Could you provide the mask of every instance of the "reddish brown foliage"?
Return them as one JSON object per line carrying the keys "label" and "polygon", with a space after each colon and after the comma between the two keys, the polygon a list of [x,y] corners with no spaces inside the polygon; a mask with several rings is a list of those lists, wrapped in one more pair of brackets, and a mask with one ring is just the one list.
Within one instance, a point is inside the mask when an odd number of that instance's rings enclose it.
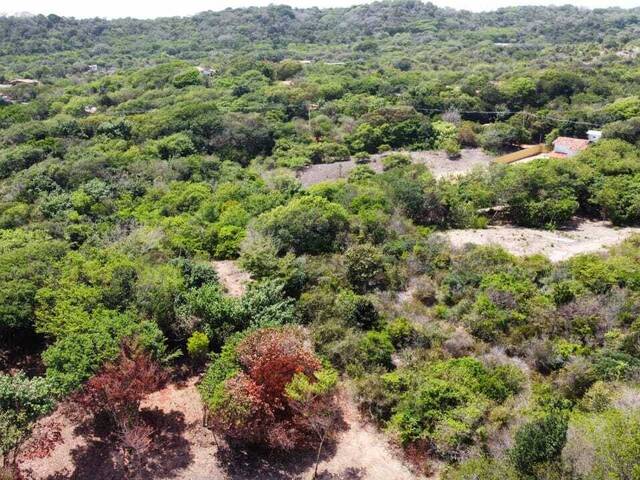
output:
{"label": "reddish brown foliage", "polygon": [[259,335],[250,335],[238,346],[238,353],[239,359],[249,377],[259,388],[259,393],[260,400],[274,406],[280,406],[284,404],[285,387],[297,372],[310,376],[322,366],[309,346],[305,344],[305,337],[299,329],[269,329],[260,331]]}
{"label": "reddish brown foliage", "polygon": [[136,478],[141,472],[145,459],[153,447],[153,438],[154,428],[143,423],[136,423],[131,425],[125,423],[118,436],[121,451],[121,455],[123,466],[129,473],[129,478]]}
{"label": "reddish brown foliage", "polygon": [[158,389],[166,379],[166,375],[147,353],[134,344],[124,343],[119,356],[115,362],[105,365],[101,371],[87,382],[78,399],[79,404],[92,413],[105,412],[110,413],[117,423],[122,424],[132,420],[137,414],[140,402],[146,395]]}
{"label": "reddish brown foliage", "polygon": [[60,423],[51,420],[43,422],[35,429],[30,438],[24,445],[21,450],[21,456],[26,459],[40,458],[44,458],[48,457],[58,444],[61,444],[63,440],[61,430],[62,427]]}
{"label": "reddish brown foliage", "polygon": [[[225,384],[226,395],[229,401],[222,409],[213,415],[213,427],[231,438],[249,443],[266,445],[270,447],[288,450],[314,443],[317,439],[315,417],[287,397],[285,389],[296,373],[303,373],[311,378],[321,367],[321,363],[313,352],[303,330],[295,328],[286,329],[265,329],[257,331],[241,342],[237,348],[238,358],[243,370]],[[333,401],[333,394],[322,398],[318,397],[311,402],[309,407],[323,412],[327,411],[326,405],[331,405],[330,411],[337,411]]]}

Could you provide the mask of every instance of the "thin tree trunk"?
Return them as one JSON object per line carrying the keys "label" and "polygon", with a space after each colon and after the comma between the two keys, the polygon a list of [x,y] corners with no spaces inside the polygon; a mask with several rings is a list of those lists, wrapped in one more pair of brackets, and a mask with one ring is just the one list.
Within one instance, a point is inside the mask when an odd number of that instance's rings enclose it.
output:
{"label": "thin tree trunk", "polygon": [[326,433],[323,433],[317,452],[315,465],[314,472],[311,480],[315,480],[317,478],[317,474],[320,460],[321,453],[323,445],[326,435]]}

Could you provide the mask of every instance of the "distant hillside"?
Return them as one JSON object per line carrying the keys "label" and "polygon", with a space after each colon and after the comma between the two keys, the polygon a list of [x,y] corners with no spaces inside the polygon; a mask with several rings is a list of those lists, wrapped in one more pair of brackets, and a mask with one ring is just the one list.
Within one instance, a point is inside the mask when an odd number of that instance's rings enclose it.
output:
{"label": "distant hillside", "polygon": [[333,9],[296,9],[286,6],[255,7],[202,13],[188,18],[164,18],[152,20],[120,19],[116,20],[63,18],[56,15],[0,18],[0,54],[3,58],[3,67],[12,72],[28,72],[37,77],[58,76],[81,70],[87,62],[107,64],[120,67],[137,66],[163,58],[220,60],[231,53],[248,53],[261,59],[276,60],[291,56],[347,60],[362,59],[383,51],[411,55],[427,65],[435,61],[433,50],[454,50],[464,47],[478,52],[495,43],[517,49],[539,49],[546,46],[581,43],[613,48],[620,47],[640,37],[640,9],[625,10],[617,8],[590,10],[570,6],[556,7],[512,7],[484,13],[474,13],[438,7],[415,0],[404,0]]}

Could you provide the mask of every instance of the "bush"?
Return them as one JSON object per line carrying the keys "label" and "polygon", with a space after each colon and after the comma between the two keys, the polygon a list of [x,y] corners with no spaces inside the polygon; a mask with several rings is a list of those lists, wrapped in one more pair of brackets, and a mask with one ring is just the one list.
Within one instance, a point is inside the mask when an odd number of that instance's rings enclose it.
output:
{"label": "bush", "polygon": [[362,361],[362,365],[366,368],[380,366],[386,368],[392,368],[392,355],[395,350],[388,334],[384,332],[368,331],[361,339],[359,343],[359,356]]}
{"label": "bush", "polygon": [[594,194],[593,202],[601,207],[605,217],[610,219],[616,225],[629,225],[638,223],[640,220],[640,174],[634,175],[623,175],[606,178]]}
{"label": "bush", "polygon": [[41,416],[46,414],[53,408],[56,398],[56,394],[51,384],[47,379],[40,377],[28,378],[24,373],[20,372],[14,375],[0,374],[0,432],[0,459],[8,461],[10,452],[14,451],[28,433],[33,423]]}
{"label": "bush", "polygon": [[379,315],[375,306],[370,296],[360,295],[354,293],[348,290],[342,290],[335,298],[335,307],[337,315],[349,326],[355,327],[366,330],[377,327]]}
{"label": "bush", "polygon": [[520,480],[521,478],[511,465],[507,461],[496,460],[484,457],[479,458],[474,458],[466,460],[446,471],[443,477],[444,480]]}
{"label": "bush", "polygon": [[382,253],[380,249],[370,244],[361,244],[352,246],[346,251],[344,256],[347,279],[356,290],[362,292],[375,288],[384,287],[387,282],[384,261]]}
{"label": "bush", "polygon": [[151,352],[156,359],[162,360],[166,355],[166,345],[161,331],[155,323],[147,321],[138,322],[131,315],[118,313],[111,311],[101,310],[93,313],[77,330],[71,330],[60,336],[42,355],[43,360],[47,368],[46,375],[56,390],[62,393],[68,393],[78,388],[81,384],[95,373],[107,362],[115,360],[119,354],[121,341],[126,338],[137,337],[141,347]]}
{"label": "bush", "polygon": [[440,144],[440,147],[444,150],[447,155],[449,159],[458,159],[461,155],[461,149],[460,145],[457,140],[451,139],[447,139]]}
{"label": "bush", "polygon": [[357,164],[361,164],[368,163],[370,160],[370,154],[366,152],[358,152],[354,155],[355,161]]}
{"label": "bush", "polygon": [[457,457],[476,435],[492,404],[501,403],[519,390],[523,380],[522,374],[510,367],[487,368],[474,358],[464,357],[457,359],[427,363],[419,370],[412,368],[401,372],[405,382],[410,383],[413,387],[400,395],[390,423],[405,444],[423,441],[432,442],[443,457]]}
{"label": "bush", "polygon": [[577,166],[575,171],[569,169],[569,165],[550,160],[540,161],[511,167],[505,171],[497,186],[499,200],[509,207],[508,215],[513,222],[523,226],[553,228],[563,225],[570,220],[580,206],[577,188],[580,184],[577,177],[580,171]]}
{"label": "bush", "polygon": [[177,88],[182,88],[193,85],[198,85],[202,83],[200,72],[194,68],[190,68],[179,73],[174,76],[173,81],[173,85]]}
{"label": "bush", "polygon": [[297,254],[307,253],[314,254],[333,251],[341,244],[341,236],[347,232],[349,226],[347,212],[339,205],[317,196],[306,196],[294,199],[286,205],[278,207],[260,216],[256,223],[256,228],[260,231],[273,237],[276,242],[280,253],[292,250]]}
{"label": "bush", "polygon": [[516,433],[514,446],[511,452],[511,459],[518,470],[525,474],[533,474],[536,466],[540,464],[558,459],[566,442],[568,421],[565,414],[559,413],[549,413],[543,417],[532,421],[522,426]]}
{"label": "bush", "polygon": [[187,342],[187,351],[191,359],[196,363],[200,363],[206,359],[209,349],[209,340],[208,336],[204,333],[200,332],[194,332],[189,338]]}
{"label": "bush", "polygon": [[333,398],[338,375],[324,367],[311,349],[305,333],[301,328],[289,328],[284,329],[261,329],[233,339],[223,349],[209,368],[199,388],[205,404],[211,413],[211,425],[213,429],[236,441],[278,449],[289,450],[307,446],[317,437],[313,429],[319,425],[313,420],[338,411]]}
{"label": "bush", "polygon": [[384,171],[390,170],[407,166],[411,164],[411,158],[409,155],[397,153],[394,153],[387,155],[382,159],[383,169]]}
{"label": "bush", "polygon": [[570,422],[567,438],[567,443],[562,453],[563,460],[568,470],[573,472],[580,478],[595,480],[613,480],[636,479],[640,473],[638,462],[640,455],[640,411],[636,407],[626,410],[611,409],[595,415],[576,415]]}

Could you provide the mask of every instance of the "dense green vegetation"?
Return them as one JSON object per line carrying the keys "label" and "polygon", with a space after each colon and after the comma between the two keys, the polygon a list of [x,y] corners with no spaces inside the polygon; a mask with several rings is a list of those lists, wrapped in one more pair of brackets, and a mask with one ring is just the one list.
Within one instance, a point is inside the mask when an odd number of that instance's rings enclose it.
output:
{"label": "dense green vegetation", "polygon": [[[575,216],[606,219],[619,226],[640,224],[640,59],[640,10],[587,10],[565,7],[521,7],[480,14],[442,9],[410,0],[331,10],[298,10],[277,6],[204,13],[190,18],[149,20],[78,20],[55,17],[0,18],[0,84],[22,76],[40,81],[3,88],[9,99],[0,104],[0,423],[2,459],[26,436],[33,422],[79,390],[120,357],[122,343],[133,338],[151,362],[170,368],[188,362],[192,369],[208,364],[200,388],[206,406],[219,417],[217,428],[236,440],[290,449],[317,427],[311,415],[332,404],[335,388],[353,387],[362,412],[417,458],[417,468],[425,468],[425,457],[444,461],[446,479],[638,479],[639,473],[640,241],[635,237],[605,254],[581,255],[555,265],[542,256],[516,258],[496,246],[453,249],[437,232],[452,228],[483,228],[493,221],[550,229],[569,225]],[[455,161],[463,147],[508,152],[522,143],[549,143],[559,135],[582,137],[592,127],[603,127],[604,139],[575,157],[479,169],[456,179],[437,178],[423,165],[413,164],[406,151],[437,149]],[[306,166],[352,159],[359,164],[345,178],[303,187],[295,173]],[[253,278],[243,295],[229,296],[211,261],[233,259]],[[262,370],[282,373],[279,383],[255,373],[256,353],[267,351],[276,359]],[[294,423],[296,428],[277,437],[251,427],[263,416],[280,430]],[[379,152],[386,152],[379,174],[367,164]],[[248,396],[266,385],[277,394]],[[197,70],[197,65],[215,68],[211,77]],[[37,368],[20,371],[35,356]]]}

